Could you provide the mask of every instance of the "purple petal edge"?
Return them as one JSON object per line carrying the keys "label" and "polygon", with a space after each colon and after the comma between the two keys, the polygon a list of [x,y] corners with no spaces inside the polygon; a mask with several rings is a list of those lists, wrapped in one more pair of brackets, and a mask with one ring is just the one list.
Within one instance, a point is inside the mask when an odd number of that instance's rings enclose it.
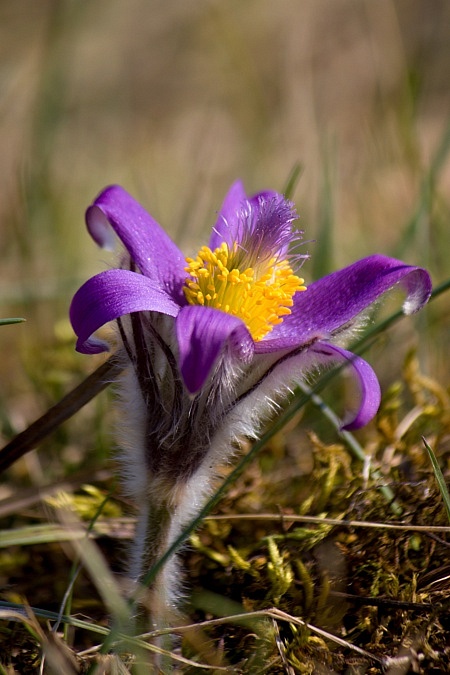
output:
{"label": "purple petal edge", "polygon": [[91,354],[109,350],[107,343],[91,337],[94,332],[107,323],[129,313],[143,311],[154,311],[176,317],[180,307],[151,280],[140,274],[126,270],[114,269],[105,271],[89,279],[76,293],[71,304],[69,314],[73,328],[78,338],[76,350],[82,353]]}
{"label": "purple petal edge", "polygon": [[186,303],[181,289],[186,276],[184,255],[158,223],[128,192],[118,185],[113,185],[103,190],[86,212],[86,224],[93,239],[101,246],[111,248],[114,241],[110,229],[111,227],[123,243],[133,261],[144,275],[153,280],[176,301],[180,304]]}
{"label": "purple petal edge", "polygon": [[356,376],[359,392],[359,405],[355,414],[350,414],[341,426],[341,430],[355,430],[361,428],[371,421],[376,414],[380,405],[381,395],[380,387],[377,376],[369,364],[362,358],[344,349],[327,343],[317,342],[311,347],[310,352],[314,354],[316,362],[325,364],[338,363],[338,364],[347,363],[352,369],[353,374]]}

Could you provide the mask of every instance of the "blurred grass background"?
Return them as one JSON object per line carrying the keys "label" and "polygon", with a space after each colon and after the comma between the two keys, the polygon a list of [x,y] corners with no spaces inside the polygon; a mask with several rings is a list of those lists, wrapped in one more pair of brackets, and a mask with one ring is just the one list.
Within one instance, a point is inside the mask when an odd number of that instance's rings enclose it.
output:
{"label": "blurred grass background", "polygon": [[[266,188],[282,190],[294,166],[301,166],[301,176],[294,194],[311,259],[302,269],[307,281],[376,251],[430,268],[435,285],[448,278],[450,194],[450,4],[445,0],[310,0],[274,2],[267,0],[39,0],[0,0],[0,316],[24,316],[28,323],[0,328],[0,408],[2,437],[5,442],[46,410],[100,361],[75,354],[67,313],[72,294],[88,276],[103,269],[112,259],[98,250],[85,231],[83,217],[86,206],[105,185],[118,181],[144,204],[189,255],[194,252],[211,225],[229,184],[239,176],[250,192]],[[77,486],[92,466],[99,472],[110,452],[111,410],[105,393],[40,448],[10,470],[0,488],[0,496],[11,501],[19,487],[33,489],[75,474]],[[386,390],[399,375],[408,349],[417,346],[422,369],[447,389],[449,380],[448,341],[450,324],[449,299],[445,294],[417,319],[406,321],[374,346],[369,356]]]}

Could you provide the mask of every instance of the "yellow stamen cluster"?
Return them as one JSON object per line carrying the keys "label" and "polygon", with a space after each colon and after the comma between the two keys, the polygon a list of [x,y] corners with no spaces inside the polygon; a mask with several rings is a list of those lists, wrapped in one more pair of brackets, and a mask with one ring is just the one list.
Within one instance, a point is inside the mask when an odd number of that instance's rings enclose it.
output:
{"label": "yellow stamen cluster", "polygon": [[296,292],[306,290],[303,279],[296,276],[286,260],[270,259],[256,267],[251,267],[241,270],[232,264],[236,261],[237,245],[230,249],[225,242],[213,251],[205,245],[200,249],[195,259],[186,258],[188,265],[185,269],[190,276],[185,282],[184,291],[187,300],[190,304],[206,306],[219,309],[239,318],[245,323],[254,340],[259,341],[272,330],[273,326],[282,322],[284,317],[292,312],[290,308],[293,304],[293,297]]}

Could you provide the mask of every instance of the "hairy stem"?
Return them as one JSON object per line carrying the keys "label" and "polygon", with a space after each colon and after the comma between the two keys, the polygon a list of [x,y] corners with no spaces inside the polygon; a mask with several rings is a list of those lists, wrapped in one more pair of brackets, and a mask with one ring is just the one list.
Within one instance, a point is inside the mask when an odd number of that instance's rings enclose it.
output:
{"label": "hairy stem", "polygon": [[[133,582],[137,586],[141,583],[146,574],[166,551],[170,543],[169,538],[173,514],[166,504],[156,504],[146,501],[140,505],[140,511],[137,523],[135,536],[132,548],[132,556],[130,570],[130,576]],[[163,568],[147,590],[154,596],[157,592],[162,600],[172,594],[167,589],[159,588],[158,579],[163,576],[164,570]],[[164,605],[156,612],[155,598],[152,597],[152,606],[149,608],[153,625],[159,622],[156,617],[164,613]],[[147,605],[148,599],[144,598],[143,603]],[[161,626],[154,625],[156,630]]]}
{"label": "hairy stem", "polygon": [[[177,605],[179,594],[179,576],[177,560],[173,555],[158,572],[148,587],[144,587],[143,580],[148,573],[168,550],[179,533],[176,525],[175,507],[166,502],[160,503],[150,500],[148,495],[141,502],[134,541],[131,552],[130,576],[133,583],[132,600],[136,603],[135,618],[135,629],[139,632],[161,630],[169,627],[178,618]],[[154,666],[164,673],[171,672],[169,663],[162,657],[155,655]],[[154,643],[168,651],[173,647],[173,641],[170,635],[163,635]]]}

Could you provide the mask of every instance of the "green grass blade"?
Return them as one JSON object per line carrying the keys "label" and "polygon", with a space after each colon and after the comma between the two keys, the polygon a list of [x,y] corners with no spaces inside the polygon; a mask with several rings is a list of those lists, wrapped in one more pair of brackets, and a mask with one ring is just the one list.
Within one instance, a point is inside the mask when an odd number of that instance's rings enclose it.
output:
{"label": "green grass blade", "polygon": [[[74,561],[73,561],[70,573],[69,583],[64,595],[60,608],[60,619],[53,625],[53,632],[57,632],[61,621],[64,614],[70,614],[74,587],[77,579],[82,569],[82,565],[78,555]],[[112,493],[110,492],[104,499],[99,506],[96,512],[91,520],[84,536],[87,537],[93,532],[96,522],[101,515],[105,506],[110,499]],[[65,639],[67,640],[69,627],[65,623],[64,628]]]}
{"label": "green grass blade", "polygon": [[[341,420],[319,395],[310,392],[310,388],[307,385],[301,384],[297,386],[306,394],[310,393],[312,403],[318,408],[331,424],[339,437],[343,440],[355,458],[364,463],[368,460],[368,456],[355,437],[351,432],[341,429]],[[391,510],[396,516],[400,516],[402,512],[402,508],[395,499],[395,494],[389,486],[380,484],[378,488],[380,492],[389,504]],[[377,481],[382,481],[382,475],[377,469],[370,467],[369,472],[373,479]]]}
{"label": "green grass blade", "polygon": [[300,163],[296,163],[293,167],[289,176],[285,187],[283,191],[284,196],[288,199],[292,199],[296,188],[300,178],[303,171],[303,167]]}
{"label": "green grass blade", "polygon": [[[428,223],[428,215],[431,211],[431,207],[435,191],[436,183],[448,157],[450,150],[450,122],[445,130],[438,146],[431,161],[428,171],[423,174],[422,182],[418,200],[414,212],[406,224],[402,237],[393,251],[393,256],[400,259],[404,257],[414,242],[423,245],[428,243],[423,238],[424,233],[429,240]],[[418,237],[422,237],[421,241],[417,241]],[[426,224],[425,228],[422,226]]]}
{"label": "green grass blade", "polygon": [[328,149],[328,144],[324,140],[321,150],[323,168],[322,181],[320,192],[319,211],[319,221],[316,241],[314,249],[314,254],[311,259],[312,269],[312,279],[319,279],[329,273],[334,267],[333,255],[334,251],[333,240],[333,233],[335,221],[335,210],[333,198],[333,190],[335,169],[334,168],[334,153]]}
{"label": "green grass blade", "polygon": [[[61,620],[68,625],[94,633],[101,635],[108,635],[109,629],[96,623],[89,622],[78,618],[77,617],[64,615]],[[7,601],[0,601],[0,612],[14,611],[22,614],[26,617],[26,609],[24,605]],[[30,609],[32,613],[38,617],[51,621],[59,620],[59,616],[56,612],[35,607],[31,607]],[[4,618],[0,613],[0,619]]]}
{"label": "green grass blade", "polygon": [[434,452],[424,437],[422,437],[423,442],[428,453],[433,469],[443,500],[449,522],[450,522],[450,495],[443,475]]}
{"label": "green grass blade", "polygon": [[58,428],[64,422],[70,418],[118,377],[123,368],[114,355],[98,368],[45,413],[37,420],[14,438],[0,450],[0,473],[25,454],[33,449],[47,436]]}
{"label": "green grass blade", "polygon": [[75,539],[83,539],[86,535],[86,531],[81,528],[76,529],[72,528],[69,529],[61,525],[50,523],[46,523],[15,528],[10,530],[4,530],[0,531],[0,549],[7,548],[11,546],[23,546],[73,541]]}
{"label": "green grass blade", "polygon": [[8,318],[0,319],[0,326],[4,325],[8,325],[12,324],[21,323],[26,321],[26,319],[17,317],[13,318]]}

